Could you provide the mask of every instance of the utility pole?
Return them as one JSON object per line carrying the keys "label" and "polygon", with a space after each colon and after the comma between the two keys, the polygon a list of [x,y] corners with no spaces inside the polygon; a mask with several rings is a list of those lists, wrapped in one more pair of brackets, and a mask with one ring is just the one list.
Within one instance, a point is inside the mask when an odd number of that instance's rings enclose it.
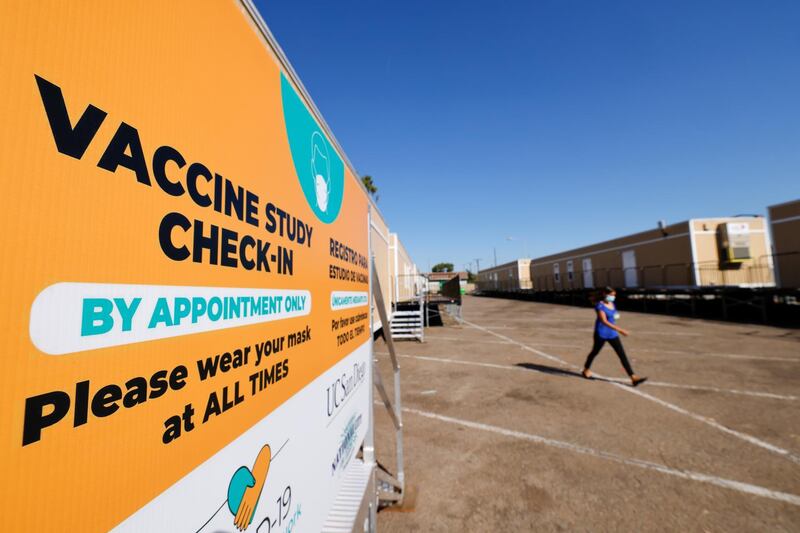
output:
{"label": "utility pole", "polygon": [[480,272],[480,258],[475,258],[476,263],[477,267],[477,272]]}
{"label": "utility pole", "polygon": [[494,264],[495,268],[497,266],[497,262],[496,247],[493,248],[494,254]]}

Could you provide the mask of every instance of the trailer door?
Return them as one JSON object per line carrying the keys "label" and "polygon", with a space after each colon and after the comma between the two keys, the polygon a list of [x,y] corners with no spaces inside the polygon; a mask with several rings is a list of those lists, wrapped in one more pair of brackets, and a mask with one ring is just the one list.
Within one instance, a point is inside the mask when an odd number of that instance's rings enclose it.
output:
{"label": "trailer door", "polygon": [[585,258],[582,260],[583,282],[584,288],[594,288],[592,266],[592,262],[591,258]]}
{"label": "trailer door", "polygon": [[624,274],[625,287],[638,287],[638,277],[635,250],[627,250],[622,252],[622,263]]}

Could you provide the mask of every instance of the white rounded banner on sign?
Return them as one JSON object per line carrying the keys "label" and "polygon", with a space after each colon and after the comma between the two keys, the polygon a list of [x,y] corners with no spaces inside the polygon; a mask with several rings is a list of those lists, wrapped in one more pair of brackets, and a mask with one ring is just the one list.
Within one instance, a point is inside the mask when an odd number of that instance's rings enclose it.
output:
{"label": "white rounded banner on sign", "polygon": [[334,311],[364,306],[368,305],[369,301],[368,293],[364,291],[332,291],[330,300],[331,308]]}
{"label": "white rounded banner on sign", "polygon": [[306,290],[270,289],[87,283],[64,283],[51,284],[35,298],[31,309],[29,331],[33,344],[44,353],[58,355],[243,326],[309,315],[311,308],[311,293]]}

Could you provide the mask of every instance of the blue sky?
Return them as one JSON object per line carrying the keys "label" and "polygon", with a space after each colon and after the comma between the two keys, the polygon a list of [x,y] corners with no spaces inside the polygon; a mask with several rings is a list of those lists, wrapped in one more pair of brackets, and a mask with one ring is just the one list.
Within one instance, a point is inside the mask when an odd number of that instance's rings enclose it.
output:
{"label": "blue sky", "polygon": [[380,190],[379,208],[422,269],[443,260],[459,267],[479,257],[483,267],[492,263],[494,247],[500,263],[526,254],[535,257],[654,227],[659,219],[675,222],[695,217],[766,213],[766,206],[800,197],[800,3],[794,0],[669,2],[562,0],[505,2],[425,1],[386,2],[359,0],[290,2],[257,0],[256,4],[358,172],[373,175]]}

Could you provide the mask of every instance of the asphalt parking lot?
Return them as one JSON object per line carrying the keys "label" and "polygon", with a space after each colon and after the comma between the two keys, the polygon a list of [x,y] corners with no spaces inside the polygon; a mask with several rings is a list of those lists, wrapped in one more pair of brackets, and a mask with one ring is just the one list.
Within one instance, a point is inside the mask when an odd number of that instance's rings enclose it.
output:
{"label": "asphalt parking lot", "polygon": [[[379,531],[800,531],[800,331],[626,312],[619,323],[632,334],[623,340],[636,373],[651,380],[635,389],[630,386],[615,354],[607,345],[592,366],[599,380],[586,381],[578,373],[590,348],[594,314],[592,309],[465,296],[461,321],[426,330],[425,343],[396,342],[402,373],[405,466],[409,498],[404,508],[379,513]],[[394,435],[388,415],[376,404],[376,438],[379,458],[393,471]],[[391,371],[385,344],[374,348],[385,383],[391,386]]]}

